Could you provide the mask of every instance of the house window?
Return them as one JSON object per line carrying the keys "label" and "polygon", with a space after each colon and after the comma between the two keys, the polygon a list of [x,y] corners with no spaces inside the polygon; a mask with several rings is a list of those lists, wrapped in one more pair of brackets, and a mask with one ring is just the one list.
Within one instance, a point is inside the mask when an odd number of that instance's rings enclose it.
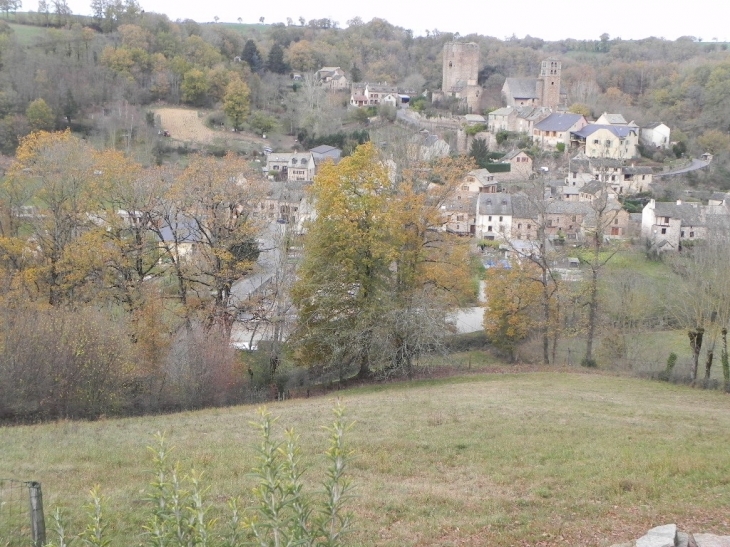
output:
{"label": "house window", "polygon": [[681,237],[685,237],[685,231],[682,230],[681,233]]}
{"label": "house window", "polygon": [[547,222],[547,226],[549,227],[553,227],[551,226],[553,225],[552,220],[548,220]]}
{"label": "house window", "polygon": [[492,232],[493,231],[493,227],[491,226],[492,225],[488,226],[488,232]]}
{"label": "house window", "polygon": [[518,223],[518,229],[521,229],[522,228],[522,224],[520,223]]}
{"label": "house window", "polygon": [[492,221],[492,216],[488,216],[488,221]]}
{"label": "house window", "polygon": [[504,221],[503,220],[503,216],[500,216],[499,219],[500,222]]}
{"label": "house window", "polygon": [[593,142],[594,146],[595,145],[601,144],[600,143],[598,139],[594,139]]}
{"label": "house window", "polygon": [[607,147],[611,147],[612,143],[612,141],[610,140],[606,140],[605,142],[605,146]]}
{"label": "house window", "polygon": [[690,238],[693,238],[694,236],[694,232],[692,231],[690,231]]}
{"label": "house window", "polygon": [[527,227],[528,230],[532,229],[531,228],[531,224],[528,224]]}
{"label": "house window", "polygon": [[469,186],[467,185],[463,185],[462,188],[463,191],[467,191],[469,190]]}
{"label": "house window", "polygon": [[662,234],[666,234],[666,228],[662,228],[661,231]]}

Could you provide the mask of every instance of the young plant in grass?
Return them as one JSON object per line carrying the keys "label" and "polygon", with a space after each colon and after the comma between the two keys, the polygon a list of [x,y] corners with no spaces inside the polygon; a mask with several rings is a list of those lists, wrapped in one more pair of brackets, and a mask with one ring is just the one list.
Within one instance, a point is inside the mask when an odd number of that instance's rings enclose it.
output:
{"label": "young plant in grass", "polygon": [[[209,503],[204,499],[208,490],[201,473],[182,474],[178,464],[170,462],[170,450],[162,434],[156,434],[156,446],[150,448],[154,466],[154,478],[150,484],[147,499],[150,515],[141,531],[146,547],[232,547],[242,545],[256,545],[262,547],[298,546],[339,547],[352,524],[352,515],[345,507],[351,488],[350,480],[344,475],[352,452],[344,444],[344,436],[349,427],[344,420],[344,409],[338,404],[334,409],[335,420],[328,429],[330,442],[325,453],[329,463],[320,494],[305,492],[302,477],[306,469],[301,463],[301,452],[298,435],[291,429],[287,430],[283,440],[279,441],[273,435],[274,418],[264,408],[260,412],[260,420],[255,424],[261,435],[258,458],[253,470],[257,483],[254,492],[256,503],[243,519],[236,498],[229,502],[229,516],[218,527],[218,519],[212,517]],[[91,501],[87,507],[87,525],[84,531],[76,536],[69,534],[62,513],[56,509],[52,531],[58,541],[47,543],[45,547],[67,547],[78,540],[89,547],[107,547],[112,544],[103,510],[103,499],[96,486],[90,493]]]}

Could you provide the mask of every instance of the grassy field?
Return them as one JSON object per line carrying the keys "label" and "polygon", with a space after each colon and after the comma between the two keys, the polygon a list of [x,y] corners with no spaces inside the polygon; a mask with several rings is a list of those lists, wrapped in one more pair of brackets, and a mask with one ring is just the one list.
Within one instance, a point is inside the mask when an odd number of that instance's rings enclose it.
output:
{"label": "grassy field", "polygon": [[[651,526],[674,522],[684,529],[730,534],[730,399],[722,393],[647,381],[590,374],[552,373],[489,374],[360,388],[339,393],[355,425],[348,439],[357,456],[350,471],[357,488],[352,504],[357,523],[348,545],[367,546],[544,545],[601,546],[638,537]],[[257,415],[251,406],[143,418],[59,423],[0,429],[0,476],[42,481],[47,514],[61,504],[78,524],[88,488],[98,483],[109,504],[115,546],[137,545],[145,508],[143,500],[151,464],[146,449],[156,431],[164,431],[183,467],[204,471],[211,488],[210,498],[218,511],[232,495],[248,499],[255,433],[249,423]],[[308,475],[314,482],[324,462],[318,454],[323,448],[332,400],[326,397],[279,402],[270,407],[282,428],[292,426],[300,433],[306,460],[314,466]]]}

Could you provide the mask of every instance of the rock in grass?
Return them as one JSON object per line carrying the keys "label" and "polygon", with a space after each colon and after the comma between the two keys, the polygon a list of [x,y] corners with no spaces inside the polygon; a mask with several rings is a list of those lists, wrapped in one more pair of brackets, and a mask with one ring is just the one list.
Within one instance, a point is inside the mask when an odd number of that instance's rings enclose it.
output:
{"label": "rock in grass", "polygon": [[668,524],[650,529],[647,533],[636,541],[636,547],[675,547],[677,536],[677,528],[675,524]]}

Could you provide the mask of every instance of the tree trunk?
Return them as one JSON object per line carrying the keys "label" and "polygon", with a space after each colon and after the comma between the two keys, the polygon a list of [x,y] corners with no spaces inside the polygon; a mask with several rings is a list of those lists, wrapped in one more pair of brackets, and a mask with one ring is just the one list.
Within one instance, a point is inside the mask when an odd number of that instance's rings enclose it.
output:
{"label": "tree trunk", "polygon": [[543,351],[543,364],[548,365],[550,364],[549,349],[549,335],[550,313],[550,297],[547,276],[547,272],[543,269],[543,306],[544,324],[542,329],[543,333],[542,341]]}
{"label": "tree trunk", "polygon": [[708,382],[710,378],[711,368],[713,361],[714,354],[713,350],[708,350],[706,359],[705,378],[705,382]]}
{"label": "tree trunk", "polygon": [[593,359],[592,354],[596,323],[598,306],[598,270],[593,267],[592,272],[591,287],[588,320],[588,330],[586,346],[586,352],[584,360],[585,364],[590,364]]}
{"label": "tree trunk", "polygon": [[700,327],[693,331],[689,331],[688,335],[693,354],[692,370],[692,374],[691,378],[693,382],[696,380],[698,371],[699,357],[701,349],[704,331],[704,328]]}

